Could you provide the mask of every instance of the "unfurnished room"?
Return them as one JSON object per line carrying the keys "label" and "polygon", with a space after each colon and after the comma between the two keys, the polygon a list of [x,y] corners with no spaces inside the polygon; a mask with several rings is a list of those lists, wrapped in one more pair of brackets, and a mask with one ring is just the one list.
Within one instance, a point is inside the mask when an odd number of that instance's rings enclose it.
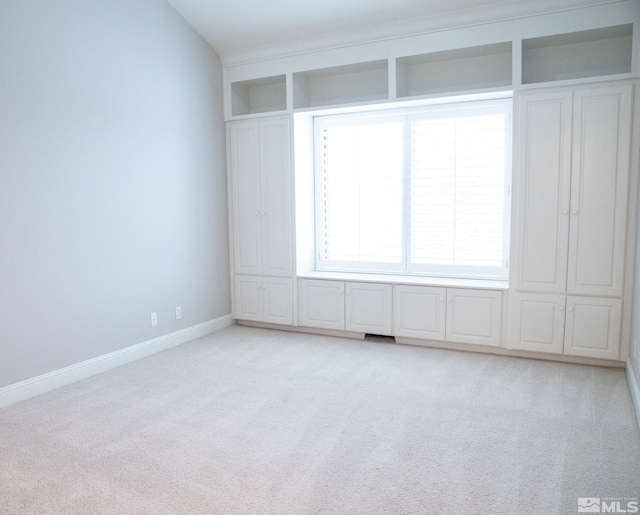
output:
{"label": "unfurnished room", "polygon": [[234,2],[215,0],[0,0],[0,514],[505,514],[640,513],[640,241],[637,236],[640,165],[640,0],[389,0]]}

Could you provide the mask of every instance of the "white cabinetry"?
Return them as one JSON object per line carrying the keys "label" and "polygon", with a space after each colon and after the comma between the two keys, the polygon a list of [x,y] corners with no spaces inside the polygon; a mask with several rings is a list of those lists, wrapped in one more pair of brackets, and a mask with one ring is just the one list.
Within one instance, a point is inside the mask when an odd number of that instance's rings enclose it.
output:
{"label": "white cabinetry", "polygon": [[608,359],[618,359],[622,308],[622,299],[591,297],[583,297],[521,293],[515,295],[511,317],[515,330],[513,347],[522,350],[551,353],[563,353],[572,355]]}
{"label": "white cabinetry", "polygon": [[340,330],[345,330],[345,311],[344,282],[306,279],[301,279],[299,283],[299,322],[301,326]]}
{"label": "white cabinetry", "polygon": [[346,282],[345,287],[346,295],[345,316],[345,329],[348,331],[361,332],[382,335],[392,335],[392,285],[388,284],[362,283],[356,283]]}
{"label": "white cabinetry", "polygon": [[502,291],[403,285],[396,285],[394,292],[394,335],[403,337],[497,346],[501,346],[502,302]]}
{"label": "white cabinetry", "polygon": [[494,291],[457,289],[447,289],[446,341],[493,346],[501,346],[502,297],[502,292]]}
{"label": "white cabinetry", "polygon": [[299,296],[300,304],[299,313],[301,326],[385,335],[391,335],[392,309],[392,286],[387,284],[362,283],[306,279],[301,279]]}
{"label": "white cabinetry", "polygon": [[618,359],[619,349],[622,302],[620,299],[610,299],[583,297],[567,297],[565,340],[564,347],[565,353],[573,355],[614,359]]}
{"label": "white cabinetry", "polygon": [[497,346],[501,346],[502,302],[502,292],[498,291],[388,284],[309,279],[299,279],[299,321],[301,326],[384,335],[393,335],[402,337]]}
{"label": "white cabinetry", "polygon": [[592,357],[618,359],[624,272],[632,97],[632,85],[624,84],[543,93],[521,94],[519,101],[519,156],[518,165],[515,258],[515,290],[510,306],[511,348]]}
{"label": "white cabinetry", "polygon": [[293,299],[292,276],[293,272],[292,223],[292,183],[290,143],[290,122],[288,116],[229,123],[229,149],[231,204],[231,230],[233,245],[233,267],[235,275],[234,313],[237,318],[287,324],[293,324]]}
{"label": "white cabinetry", "polygon": [[236,315],[237,319],[258,321],[286,325],[293,324],[292,293],[292,279],[283,278],[252,276],[236,276],[235,282]]}
{"label": "white cabinetry", "polygon": [[405,285],[394,285],[394,315],[395,335],[403,337],[436,340],[445,340],[446,304],[447,293],[445,288]]}

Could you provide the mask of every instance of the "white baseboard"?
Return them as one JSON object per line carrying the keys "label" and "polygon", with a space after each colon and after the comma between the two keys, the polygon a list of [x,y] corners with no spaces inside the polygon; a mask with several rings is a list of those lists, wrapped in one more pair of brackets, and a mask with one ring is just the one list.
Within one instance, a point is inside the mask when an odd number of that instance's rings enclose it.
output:
{"label": "white baseboard", "polygon": [[633,403],[639,428],[640,428],[640,391],[638,383],[635,376],[631,362],[627,360],[626,365],[626,371],[627,379],[631,393]]}
{"label": "white baseboard", "polygon": [[221,317],[116,351],[29,379],[0,389],[0,408],[46,393],[55,389],[112,369],[218,331],[230,326],[235,323],[231,315]]}

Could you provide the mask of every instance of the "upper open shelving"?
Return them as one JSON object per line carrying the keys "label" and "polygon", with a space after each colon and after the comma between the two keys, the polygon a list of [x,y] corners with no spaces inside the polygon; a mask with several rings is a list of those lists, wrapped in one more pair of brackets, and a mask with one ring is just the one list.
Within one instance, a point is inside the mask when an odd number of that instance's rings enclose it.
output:
{"label": "upper open shelving", "polygon": [[632,49],[633,23],[623,25],[522,40],[522,84],[529,84],[631,73],[632,69]]}
{"label": "upper open shelving", "polygon": [[286,75],[279,75],[232,83],[231,88],[232,97],[231,101],[232,109],[232,115],[237,116],[267,112],[286,110]]}
{"label": "upper open shelving", "polygon": [[389,94],[388,89],[388,61],[383,59],[375,61],[294,73],[293,78],[293,104],[294,109],[364,102],[369,101],[373,102],[387,99]]}
{"label": "upper open shelving", "polygon": [[[624,23],[605,27],[522,39],[512,39],[486,44],[419,53],[409,52],[429,45],[404,45],[401,53],[387,58],[308,70],[293,69],[283,74],[246,80],[231,81],[228,85],[228,114],[231,118],[251,115],[337,107],[460,93],[497,91],[530,87],[539,84],[549,85],[556,83],[566,85],[575,82],[629,78],[637,76],[638,68],[634,63],[638,42],[634,40],[634,23]],[[280,63],[280,70],[286,69],[289,65]],[[297,61],[296,67],[305,62]]]}
{"label": "upper open shelving", "polygon": [[512,85],[512,42],[500,43],[424,54],[398,58],[396,62],[396,85],[398,98],[478,89],[506,87]]}

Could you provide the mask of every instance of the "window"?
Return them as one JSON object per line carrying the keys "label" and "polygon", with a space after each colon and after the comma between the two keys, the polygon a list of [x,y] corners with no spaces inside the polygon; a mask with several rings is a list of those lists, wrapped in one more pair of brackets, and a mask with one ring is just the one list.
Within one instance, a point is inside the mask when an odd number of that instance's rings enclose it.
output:
{"label": "window", "polygon": [[315,117],[316,242],[318,269],[506,279],[508,250],[510,173],[510,99],[445,104],[407,110],[349,115]]}

